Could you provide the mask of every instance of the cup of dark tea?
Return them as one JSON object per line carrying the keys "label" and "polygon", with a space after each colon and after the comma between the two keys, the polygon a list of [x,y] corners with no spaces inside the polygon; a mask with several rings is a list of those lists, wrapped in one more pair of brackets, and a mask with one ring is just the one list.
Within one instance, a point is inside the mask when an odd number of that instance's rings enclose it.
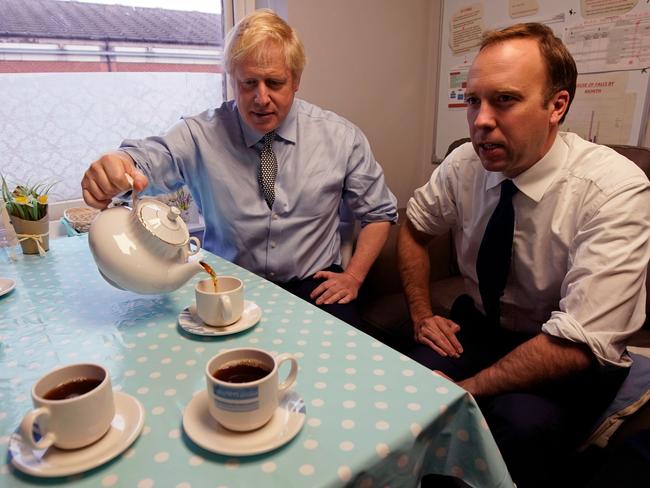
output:
{"label": "cup of dark tea", "polygon": [[239,320],[243,312],[244,306],[244,286],[242,281],[235,277],[227,276],[221,277],[217,280],[211,279],[200,280],[195,286],[196,312],[199,318],[206,324],[212,326],[224,326],[229,325]]}
{"label": "cup of dark tea", "polygon": [[[53,446],[63,449],[75,449],[87,446],[100,439],[109,429],[115,413],[112,385],[108,369],[98,364],[85,363],[63,366],[48,373],[39,379],[32,388],[32,399],[35,409],[25,415],[20,426],[23,440],[36,449],[44,449]],[[40,435],[40,440],[35,440],[35,434]]]}
{"label": "cup of dark tea", "polygon": [[[249,431],[262,427],[271,419],[282,398],[295,382],[298,371],[297,358],[286,352],[275,357],[262,349],[248,348],[238,348],[221,352],[208,361],[205,369],[210,413],[215,420],[225,428],[235,431]],[[291,362],[290,371],[281,384],[279,381],[279,366],[286,362]]]}

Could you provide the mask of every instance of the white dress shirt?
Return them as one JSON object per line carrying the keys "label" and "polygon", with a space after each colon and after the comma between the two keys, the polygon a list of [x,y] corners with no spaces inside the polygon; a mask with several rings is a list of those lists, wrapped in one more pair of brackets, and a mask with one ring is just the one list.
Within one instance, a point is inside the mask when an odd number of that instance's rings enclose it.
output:
{"label": "white dress shirt", "polygon": [[[511,330],[535,333],[540,331],[589,346],[601,364],[627,366],[630,362],[625,350],[627,338],[642,326],[645,318],[645,280],[650,252],[650,184],[644,173],[633,163],[609,148],[588,142],[574,134],[560,132],[548,154],[513,180],[519,191],[513,198],[515,225],[510,273],[501,302],[501,325]],[[434,172],[429,182],[417,190],[408,203],[407,216],[418,230],[431,235],[438,235],[452,229],[460,272],[464,278],[466,289],[478,307],[482,308],[476,272],[477,253],[488,221],[499,199],[499,185],[505,178],[504,174],[485,171],[471,144],[467,143],[453,151]]]}

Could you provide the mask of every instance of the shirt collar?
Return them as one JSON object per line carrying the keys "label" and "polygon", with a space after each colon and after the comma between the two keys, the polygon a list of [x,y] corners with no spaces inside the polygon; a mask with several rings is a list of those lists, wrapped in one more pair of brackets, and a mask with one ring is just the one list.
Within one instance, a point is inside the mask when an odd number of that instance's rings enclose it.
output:
{"label": "shirt collar", "polygon": [[[568,148],[564,140],[558,133],[551,148],[543,157],[527,170],[512,179],[519,191],[523,193],[536,202],[540,201],[546,191],[555,179],[567,157]],[[506,176],[499,172],[492,172],[488,174],[486,181],[486,190],[490,189],[497,186],[506,179]]]}
{"label": "shirt collar", "polygon": [[[292,106],[281,126],[276,129],[276,134],[282,139],[290,143],[295,144],[297,139],[297,124],[296,120],[297,104],[297,99],[294,99]],[[237,113],[242,129],[245,143],[247,147],[251,147],[258,143],[263,138],[264,134],[257,131],[248,126],[244,120],[241,117],[237,109]]]}

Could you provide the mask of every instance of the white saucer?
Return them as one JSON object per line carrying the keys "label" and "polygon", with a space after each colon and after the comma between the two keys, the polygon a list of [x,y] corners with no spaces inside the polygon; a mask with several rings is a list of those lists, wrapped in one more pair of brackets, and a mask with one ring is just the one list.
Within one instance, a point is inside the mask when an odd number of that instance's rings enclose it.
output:
{"label": "white saucer", "polygon": [[43,450],[36,450],[24,443],[20,432],[15,432],[11,437],[9,443],[9,449],[11,461],[15,468],[28,474],[40,477],[56,477],[72,475],[89,470],[109,461],[127,449],[139,435],[144,425],[144,408],[137,399],[123,392],[115,392],[114,396],[116,413],[109,430],[101,439],[87,447],[73,450],[64,450],[53,447]]}
{"label": "white saucer", "polygon": [[15,288],[16,284],[15,280],[8,278],[0,278],[0,296],[7,294]]}
{"label": "white saucer", "polygon": [[208,408],[208,398],[206,390],[194,396],[184,411],[183,420],[183,428],[190,439],[199,446],[214,453],[233,456],[245,456],[265,453],[273,450],[283,445],[293,439],[301,429],[305,421],[306,411],[304,400],[296,392],[290,391],[284,397],[271,420],[261,428],[248,432],[237,432],[226,429],[213,419]]}
{"label": "white saucer", "polygon": [[235,323],[225,326],[211,326],[206,324],[197,316],[195,302],[185,309],[178,315],[178,323],[182,329],[192,334],[204,336],[219,336],[232,334],[240,332],[250,328],[257,324],[261,318],[262,314],[261,308],[255,303],[248,300],[244,300],[244,308],[241,318]]}

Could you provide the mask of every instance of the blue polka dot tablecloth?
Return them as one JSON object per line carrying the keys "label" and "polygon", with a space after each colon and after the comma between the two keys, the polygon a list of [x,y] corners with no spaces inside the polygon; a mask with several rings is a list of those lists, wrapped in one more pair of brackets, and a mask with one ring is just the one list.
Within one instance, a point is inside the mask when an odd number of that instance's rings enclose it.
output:
{"label": "blue polka dot tablecloth", "polygon": [[[177,291],[162,295],[139,295],[113,288],[102,279],[92,259],[85,236],[53,240],[45,257],[20,255],[15,262],[4,257],[0,263],[0,277],[15,279],[16,288],[0,298],[0,447],[4,456],[0,468],[0,486],[60,485],[86,487],[283,487],[416,487],[424,473],[453,474],[473,487],[512,487],[508,471],[476,403],[466,392],[392,349],[244,269],[205,252],[217,274],[238,276],[245,282],[246,298],[261,307],[262,319],[256,326],[232,335],[205,337],[188,334],[178,326],[178,315],[194,301],[194,284],[208,275],[198,274]],[[113,460],[79,474],[49,479],[25,474],[13,467],[10,447],[23,415],[32,408],[30,388],[40,376],[59,365],[81,362],[97,362],[109,368],[114,388],[137,399],[145,409],[144,427],[138,439]],[[196,445],[183,430],[183,412],[194,396],[205,389],[204,367],[216,352],[235,347],[257,347],[277,354],[288,351],[298,357],[300,370],[294,391],[303,398],[307,414],[302,429],[291,441],[269,453],[240,457],[215,454]]]}

